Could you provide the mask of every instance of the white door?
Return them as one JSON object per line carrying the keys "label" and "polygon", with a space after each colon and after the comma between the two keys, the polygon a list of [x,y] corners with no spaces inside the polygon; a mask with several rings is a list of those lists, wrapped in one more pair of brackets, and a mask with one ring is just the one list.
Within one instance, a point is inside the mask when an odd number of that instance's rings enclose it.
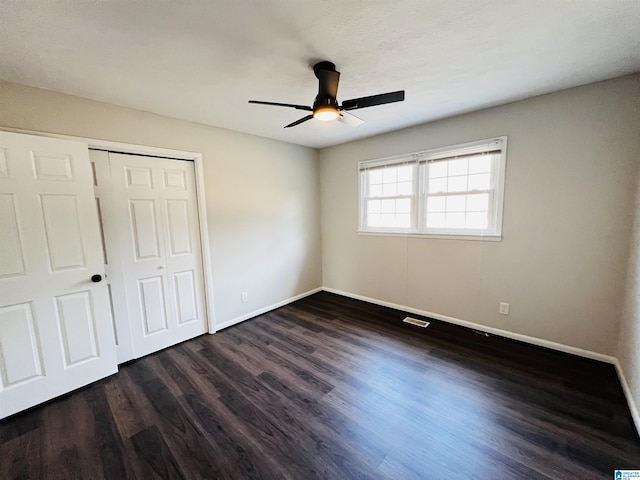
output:
{"label": "white door", "polygon": [[97,181],[107,255],[119,346],[119,362],[137,358],[205,333],[207,329],[204,304],[203,273],[193,162],[136,155],[100,152],[92,152],[91,157],[96,166]]}
{"label": "white door", "polygon": [[103,256],[87,145],[79,142],[0,132],[0,419],[114,373],[117,369],[114,335],[107,290],[104,282],[94,283],[90,278],[95,275],[104,276]]}
{"label": "white door", "polygon": [[134,359],[133,341],[129,324],[128,310],[126,301],[127,295],[122,265],[123,259],[127,257],[122,251],[127,240],[121,241],[122,234],[126,230],[128,221],[121,223],[117,216],[118,212],[109,163],[109,153],[105,151],[90,150],[89,153],[94,175],[94,190],[100,223],[105,255],[104,259],[106,274],[106,280],[114,321],[117,360],[118,364]]}

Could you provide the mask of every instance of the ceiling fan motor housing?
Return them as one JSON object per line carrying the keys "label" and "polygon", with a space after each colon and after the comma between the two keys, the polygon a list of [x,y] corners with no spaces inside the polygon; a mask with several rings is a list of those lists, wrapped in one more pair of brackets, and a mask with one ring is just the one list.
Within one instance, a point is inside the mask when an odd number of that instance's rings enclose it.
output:
{"label": "ceiling fan motor housing", "polygon": [[316,98],[313,105],[313,110],[315,111],[319,109],[319,108],[328,107],[338,110],[338,104],[336,99],[319,93]]}
{"label": "ceiling fan motor housing", "polygon": [[327,61],[323,61],[316,63],[313,67],[314,73],[317,78],[320,79],[320,73],[319,75],[320,70],[330,71],[335,72],[336,70],[335,64],[331,62]]}
{"label": "ceiling fan motor housing", "polygon": [[332,62],[324,61],[315,64],[313,68],[315,75],[319,81],[318,93],[313,104],[313,111],[316,112],[320,109],[331,109],[337,111],[340,109],[337,101],[337,90],[340,73],[336,71],[335,66]]}

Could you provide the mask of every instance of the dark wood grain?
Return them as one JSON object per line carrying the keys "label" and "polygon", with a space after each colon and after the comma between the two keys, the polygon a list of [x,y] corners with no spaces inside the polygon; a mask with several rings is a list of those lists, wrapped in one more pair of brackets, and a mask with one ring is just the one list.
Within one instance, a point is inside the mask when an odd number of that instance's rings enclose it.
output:
{"label": "dark wood grain", "polygon": [[[139,432],[130,439],[137,455],[137,459],[144,478],[182,479],[187,477],[182,473],[176,460],[165,441],[163,436],[158,427],[154,426]],[[104,478],[117,478],[108,475]]]}
{"label": "dark wood grain", "polygon": [[402,323],[403,312],[322,292],[212,335],[203,336],[124,365],[117,375],[0,422],[0,479],[74,478],[303,479],[541,479],[611,479],[614,469],[640,469],[640,444],[614,366],[494,336],[487,336],[433,319],[429,328],[423,329]]}

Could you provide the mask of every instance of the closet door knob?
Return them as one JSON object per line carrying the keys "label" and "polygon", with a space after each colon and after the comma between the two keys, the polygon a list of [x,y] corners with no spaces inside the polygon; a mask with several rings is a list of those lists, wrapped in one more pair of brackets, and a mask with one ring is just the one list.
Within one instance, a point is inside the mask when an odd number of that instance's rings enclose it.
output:
{"label": "closet door knob", "polygon": [[98,274],[95,274],[91,276],[91,281],[95,283],[98,283],[102,281],[102,275]]}

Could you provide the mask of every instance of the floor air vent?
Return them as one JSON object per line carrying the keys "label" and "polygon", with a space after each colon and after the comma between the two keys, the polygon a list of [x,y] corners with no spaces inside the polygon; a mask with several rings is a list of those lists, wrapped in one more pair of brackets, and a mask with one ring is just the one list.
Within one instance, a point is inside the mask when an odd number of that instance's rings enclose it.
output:
{"label": "floor air vent", "polygon": [[429,326],[429,322],[409,317],[403,318],[403,322],[418,326],[424,328],[428,327]]}

